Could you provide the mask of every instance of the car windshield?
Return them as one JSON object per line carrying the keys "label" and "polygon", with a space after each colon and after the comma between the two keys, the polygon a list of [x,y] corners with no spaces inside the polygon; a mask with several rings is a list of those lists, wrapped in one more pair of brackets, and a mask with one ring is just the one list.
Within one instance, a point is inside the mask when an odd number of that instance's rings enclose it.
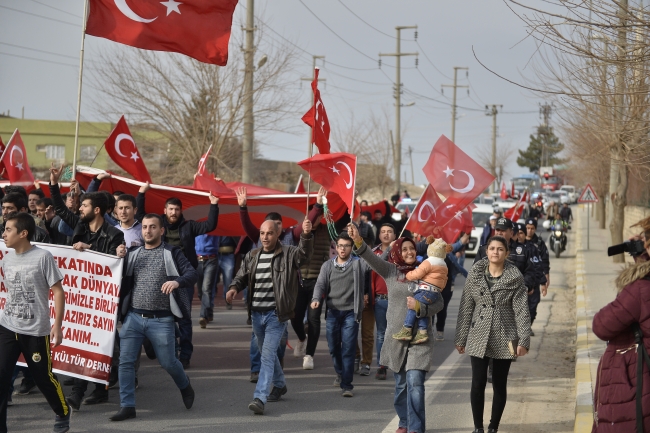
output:
{"label": "car windshield", "polygon": [[396,206],[399,211],[403,211],[406,207],[408,209],[408,213],[410,213],[415,209],[416,205],[416,203],[411,202],[409,203],[400,203]]}
{"label": "car windshield", "polygon": [[485,226],[485,224],[489,221],[489,217],[493,214],[492,213],[474,212],[473,211],[472,217],[473,221],[473,225],[477,228],[481,228]]}

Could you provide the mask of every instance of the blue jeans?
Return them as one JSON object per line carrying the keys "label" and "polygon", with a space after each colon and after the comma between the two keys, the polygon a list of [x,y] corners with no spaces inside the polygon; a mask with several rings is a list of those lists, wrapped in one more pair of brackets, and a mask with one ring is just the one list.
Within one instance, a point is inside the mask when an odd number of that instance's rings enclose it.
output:
{"label": "blue jeans", "polygon": [[[429,322],[429,317],[423,317],[417,318],[415,310],[408,309],[407,312],[404,324],[405,327],[412,328],[414,327],[416,320],[417,322],[419,330],[427,330]],[[437,292],[426,290],[419,290],[419,289],[414,292],[413,298],[418,301],[425,304],[430,305],[434,303],[438,298],[441,295]]]}
{"label": "blue jeans", "polygon": [[424,382],[426,374],[425,370],[410,370],[406,371],[404,366],[400,371],[394,373],[395,381],[395,389],[394,406],[399,419],[398,427],[406,428],[408,432],[422,433],[426,430],[425,407],[425,397]]}
{"label": "blue jeans", "polygon": [[350,310],[340,311],[341,310],[328,309],[327,313],[326,326],[327,339],[330,352],[336,373],[341,376],[341,380],[340,387],[344,390],[353,388],[352,382],[353,378],[359,323],[355,320],[354,311]]}
{"label": "blue jeans", "polygon": [[[251,372],[259,372],[261,367],[261,354],[258,346],[258,342],[254,332],[253,331],[251,338],[250,350],[249,354],[251,366]],[[288,330],[285,330],[279,345],[277,352],[278,357],[280,360],[284,358],[286,349],[286,345],[288,338]]]}
{"label": "blue jeans", "polygon": [[218,254],[218,268],[215,286],[215,295],[216,293],[216,285],[219,281],[219,277],[221,277],[223,284],[223,295],[224,299],[232,281],[234,274],[235,260],[235,256],[232,252],[228,254]]}
{"label": "blue jeans", "polygon": [[208,319],[213,317],[214,300],[217,276],[218,276],[219,264],[218,258],[214,257],[206,260],[199,261],[197,270],[199,277],[197,284],[198,292],[198,296],[201,301],[200,317]]}
{"label": "blue jeans", "polygon": [[380,355],[384,340],[387,326],[387,321],[386,317],[388,304],[388,300],[384,299],[375,299],[374,309],[375,313],[376,333],[376,338],[377,362],[378,366],[382,366],[380,362]]}
{"label": "blue jeans", "polygon": [[258,347],[261,353],[261,366],[258,381],[255,388],[254,397],[260,399],[265,405],[271,389],[271,385],[280,388],[284,387],[286,383],[284,374],[279,362],[278,351],[282,338],[287,329],[288,321],[280,322],[275,309],[267,312],[263,312],[253,311],[251,315],[252,320],[253,330],[258,342]]}
{"label": "blue jeans", "polygon": [[145,337],[149,339],[155,351],[159,363],[170,375],[179,389],[185,389],[189,384],[189,380],[180,362],[175,356],[175,331],[174,320],[172,316],[160,318],[145,318],[133,312],[129,312],[120,331],[120,361],[119,365],[120,407],[135,407],[135,365]]}

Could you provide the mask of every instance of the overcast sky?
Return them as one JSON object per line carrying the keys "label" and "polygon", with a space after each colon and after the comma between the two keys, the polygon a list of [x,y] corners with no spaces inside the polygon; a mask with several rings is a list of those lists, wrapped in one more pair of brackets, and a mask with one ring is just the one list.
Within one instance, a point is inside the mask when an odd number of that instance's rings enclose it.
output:
{"label": "overcast sky", "polygon": [[[485,104],[504,105],[498,117],[498,144],[511,144],[513,149],[527,148],[529,135],[540,122],[538,111],[541,100],[493,75],[477,62],[472,52],[472,46],[480,60],[489,67],[508,77],[521,81],[521,75],[534,75],[529,60],[536,47],[529,38],[518,44],[526,35],[524,25],[508,8],[502,0],[411,0],[407,1],[359,0],[257,0],[256,11],[267,26],[302,48],[297,65],[309,77],[312,62],[310,54],[326,55],[321,75],[327,82],[321,93],[332,125],[342,124],[353,116],[360,121],[373,112],[389,111],[394,129],[394,102],[392,88],[395,78],[394,58],[384,58],[381,70],[377,67],[378,54],[395,52],[395,26],[418,25],[418,42],[413,42],[414,30],[403,30],[402,52],[419,52],[419,66],[415,69],[415,57],[402,57],[403,103],[415,102],[414,106],[402,108],[403,149],[412,146],[416,184],[426,182],[421,170],[436,139],[442,134],[451,135],[451,88],[440,94],[441,84],[453,84],[453,66],[469,67],[469,77],[459,72],[459,85],[470,85],[469,97],[466,89],[458,89],[458,119],[456,123],[456,143],[474,158],[491,151],[492,118],[485,115]],[[78,62],[83,0],[0,0],[0,112],[11,110],[11,116],[19,116],[24,105],[26,118],[74,120],[76,107]],[[260,137],[262,156],[271,159],[297,161],[306,158],[306,139],[308,132],[300,135],[279,135]],[[83,89],[82,118],[86,120],[118,120],[96,118],[88,102],[97,94],[88,86]],[[100,49],[108,47],[112,42],[88,36],[86,40],[86,55],[91,59]],[[528,171],[516,166],[516,150],[508,168],[508,178]],[[239,5],[236,11],[233,32],[238,32],[246,10]],[[301,90],[307,110],[310,99],[309,86],[304,84]],[[411,180],[409,160],[403,156],[402,173],[407,172],[407,182]],[[269,37],[280,38],[272,32],[267,32]],[[294,121],[302,125],[299,114]],[[231,50],[240,48],[231,44]]]}

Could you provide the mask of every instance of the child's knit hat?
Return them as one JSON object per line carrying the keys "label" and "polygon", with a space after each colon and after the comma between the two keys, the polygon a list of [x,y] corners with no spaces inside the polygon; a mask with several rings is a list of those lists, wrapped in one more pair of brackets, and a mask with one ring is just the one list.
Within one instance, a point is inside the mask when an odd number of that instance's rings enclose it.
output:
{"label": "child's knit hat", "polygon": [[445,258],[447,253],[451,251],[452,247],[446,243],[443,239],[436,239],[427,247],[427,255],[430,257],[435,257],[443,259]]}

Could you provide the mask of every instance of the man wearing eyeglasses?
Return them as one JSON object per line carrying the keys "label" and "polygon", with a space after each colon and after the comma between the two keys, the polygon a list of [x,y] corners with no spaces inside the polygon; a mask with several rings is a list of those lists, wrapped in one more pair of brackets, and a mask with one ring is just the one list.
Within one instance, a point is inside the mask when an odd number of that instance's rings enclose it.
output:
{"label": "man wearing eyeglasses", "polygon": [[334,383],[341,388],[343,397],[352,397],[354,366],[358,330],[364,306],[364,295],[370,294],[370,267],[362,260],[351,255],[353,242],[346,232],[341,232],[336,241],[337,256],[323,264],[314,289],[314,293],[311,305],[313,309],[318,308],[323,298],[327,307],[326,322],[327,340],[337,376]]}

